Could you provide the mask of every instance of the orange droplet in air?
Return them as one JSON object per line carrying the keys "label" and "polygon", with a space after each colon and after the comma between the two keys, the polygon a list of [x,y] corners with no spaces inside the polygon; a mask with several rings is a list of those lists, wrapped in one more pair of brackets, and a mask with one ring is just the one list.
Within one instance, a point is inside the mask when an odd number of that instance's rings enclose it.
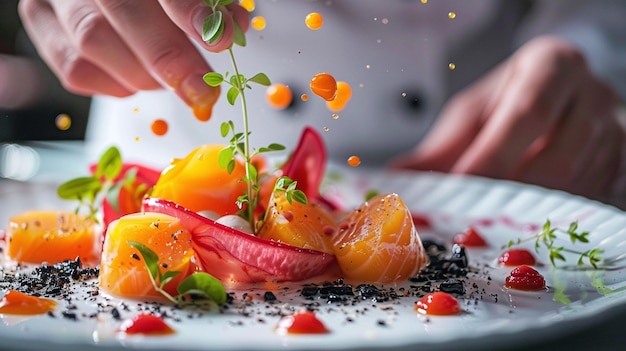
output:
{"label": "orange droplet in air", "polygon": [[302,94],[300,98],[301,98],[302,101],[308,101],[309,97],[308,94]]}
{"label": "orange droplet in air", "polygon": [[449,12],[448,16],[451,20],[452,19],[456,18],[456,13],[454,12]]}
{"label": "orange droplet in air", "polygon": [[276,83],[269,86],[266,91],[266,98],[270,106],[276,109],[284,109],[288,107],[292,102],[293,96],[291,90],[287,85],[280,83]]}
{"label": "orange droplet in air", "polygon": [[62,131],[66,131],[66,130],[70,129],[72,122],[71,117],[67,114],[64,113],[57,115],[55,119],[55,124],[58,129]]}
{"label": "orange droplet in air", "polygon": [[265,29],[266,25],[266,20],[264,17],[260,16],[256,16],[251,19],[251,24],[252,28],[258,31]]}
{"label": "orange droplet in air", "polygon": [[253,0],[240,0],[239,5],[245,9],[249,12],[250,12],[254,11],[255,7],[255,1]]}
{"label": "orange droplet in air", "polygon": [[53,310],[57,303],[53,300],[32,296],[13,290],[8,290],[0,301],[0,314],[27,315],[33,315],[46,313]]}
{"label": "orange droplet in air", "polygon": [[321,97],[327,101],[331,101],[335,98],[337,91],[337,83],[334,77],[327,73],[317,73],[310,81],[310,88],[313,93]]}
{"label": "orange droplet in air", "polygon": [[316,30],[320,29],[323,25],[323,18],[321,14],[313,12],[308,14],[305,19],[305,23],[308,28],[312,30]]}
{"label": "orange droplet in air", "polygon": [[352,167],[356,167],[360,165],[361,161],[361,159],[357,156],[353,156],[355,155],[351,156],[350,156],[347,161],[348,165]]}
{"label": "orange droplet in air", "polygon": [[134,139],[135,142],[139,142],[140,141],[140,137],[138,136],[137,135]]}
{"label": "orange droplet in air", "polygon": [[151,130],[154,134],[158,136],[162,136],[166,134],[168,130],[168,122],[162,119],[157,119],[152,122],[151,126]]}
{"label": "orange droplet in air", "polygon": [[347,83],[340,80],[337,84],[337,89],[335,98],[331,101],[327,101],[327,107],[329,110],[337,112],[343,110],[348,102],[351,98],[352,92],[350,85]]}
{"label": "orange droplet in air", "polygon": [[136,106],[133,110],[134,113],[138,113],[139,112],[139,108],[137,107]]}

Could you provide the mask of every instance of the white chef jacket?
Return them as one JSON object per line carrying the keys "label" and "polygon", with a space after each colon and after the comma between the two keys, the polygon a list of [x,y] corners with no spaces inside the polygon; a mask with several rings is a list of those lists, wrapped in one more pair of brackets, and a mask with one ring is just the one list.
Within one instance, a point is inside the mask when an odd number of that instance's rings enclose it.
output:
{"label": "white chef jacket", "polygon": [[[246,48],[235,47],[234,52],[240,71],[248,77],[260,72],[266,73],[273,82],[288,84],[294,95],[294,105],[284,110],[276,110],[266,102],[265,87],[253,84],[253,89],[245,91],[248,104],[252,147],[258,148],[275,142],[293,148],[305,124],[311,126],[323,135],[331,159],[343,162],[351,155],[359,155],[364,165],[378,165],[416,145],[432,125],[443,104],[453,93],[466,86],[507,57],[526,41],[535,36],[547,33],[560,35],[581,47],[594,72],[626,96],[626,0],[558,0],[536,1],[498,0],[430,0],[424,3],[420,0],[333,0],[315,1],[257,0],[253,16],[264,16],[268,25],[262,30],[249,29]],[[218,134],[221,121],[233,120],[239,131],[243,130],[240,102],[232,106],[225,99],[226,86],[223,90],[209,122],[199,122],[187,106],[172,92],[165,90],[141,92],[126,98],[94,97],[87,136],[91,159],[95,159],[107,146],[116,145],[121,148],[125,160],[161,167],[175,157],[182,157],[200,144],[227,142]],[[309,82],[313,75],[322,72],[331,73],[337,80],[347,82],[352,88],[352,98],[335,120],[323,100],[310,92]],[[204,53],[215,72],[233,72],[228,53]],[[313,11],[322,14],[325,24],[315,32],[305,26],[305,16]],[[157,136],[151,132],[150,125],[155,119],[165,119],[169,124],[167,135]],[[305,102],[299,98],[304,92],[311,98]]]}

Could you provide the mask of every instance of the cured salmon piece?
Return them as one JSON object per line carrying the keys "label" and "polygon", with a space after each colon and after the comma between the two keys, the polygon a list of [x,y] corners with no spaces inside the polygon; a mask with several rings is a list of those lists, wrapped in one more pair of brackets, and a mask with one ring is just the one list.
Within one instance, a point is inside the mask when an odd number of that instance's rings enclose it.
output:
{"label": "cured salmon piece", "polygon": [[265,215],[263,224],[257,234],[261,238],[268,239],[292,245],[298,247],[315,250],[332,254],[333,248],[330,237],[336,230],[337,224],[330,212],[318,204],[312,203],[303,204],[294,200],[290,204],[284,192],[274,192],[271,197],[268,209]]}
{"label": "cured salmon piece", "polygon": [[68,260],[75,260],[78,256],[82,263],[89,265],[97,265],[100,251],[102,234],[100,226],[92,220],[72,212],[56,211],[38,211],[34,210],[22,213],[10,218],[6,233],[7,253],[8,258],[19,263],[28,263],[39,264],[44,263],[53,264]]}
{"label": "cured salmon piece", "polygon": [[428,264],[429,260],[413,222],[409,210],[397,194],[380,194],[351,212],[339,226],[338,231],[332,237],[332,241],[336,258],[345,278],[353,281],[387,283],[406,279],[416,274]]}
{"label": "cured salmon piece", "polygon": [[139,250],[133,247],[130,242],[138,242],[148,247],[158,255],[161,272],[170,271],[176,271],[181,272],[163,287],[171,295],[177,295],[176,289],[180,282],[189,275],[197,270],[195,255],[191,242],[191,233],[183,225],[180,219],[163,214],[146,212],[127,215],[111,223],[103,247],[100,268],[99,284],[102,289],[110,294],[121,297],[143,299],[150,297],[161,298],[161,294],[154,289],[149,272]]}

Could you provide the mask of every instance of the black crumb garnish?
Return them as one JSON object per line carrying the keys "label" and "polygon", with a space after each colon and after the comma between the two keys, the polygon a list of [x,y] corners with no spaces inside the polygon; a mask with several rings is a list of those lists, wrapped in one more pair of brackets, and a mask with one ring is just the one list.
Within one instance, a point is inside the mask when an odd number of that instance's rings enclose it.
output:
{"label": "black crumb garnish", "polygon": [[274,293],[270,291],[266,291],[264,294],[264,301],[267,302],[273,302],[277,300],[277,299]]}

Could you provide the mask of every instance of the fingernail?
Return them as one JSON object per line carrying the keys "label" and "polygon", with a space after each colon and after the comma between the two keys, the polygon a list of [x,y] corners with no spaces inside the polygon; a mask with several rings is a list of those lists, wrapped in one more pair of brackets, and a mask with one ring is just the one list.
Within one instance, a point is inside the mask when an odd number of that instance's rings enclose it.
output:
{"label": "fingernail", "polygon": [[211,118],[212,110],[220,95],[220,87],[213,87],[206,84],[202,78],[202,75],[192,75],[185,79],[177,90],[178,93],[185,102],[191,107],[196,118],[201,121],[207,121]]}

